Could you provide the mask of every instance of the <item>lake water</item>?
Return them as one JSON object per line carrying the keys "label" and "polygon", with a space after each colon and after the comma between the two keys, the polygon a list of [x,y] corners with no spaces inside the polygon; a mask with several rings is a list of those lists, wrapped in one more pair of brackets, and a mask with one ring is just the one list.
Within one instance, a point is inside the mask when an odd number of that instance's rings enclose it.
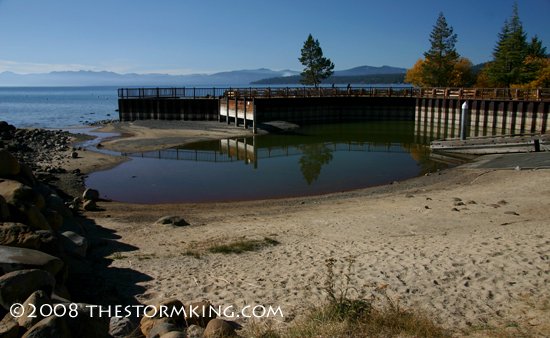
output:
{"label": "lake water", "polygon": [[[429,141],[426,137],[416,138],[414,130],[414,122],[368,122],[362,123],[319,125],[307,126],[291,133],[201,143],[164,151],[144,154],[124,154],[133,160],[108,171],[93,173],[86,181],[86,186],[100,190],[102,196],[120,201],[142,203],[167,202],[197,202],[245,200],[321,194],[379,185],[402,180],[447,167],[446,163],[433,161],[426,146]],[[0,119],[18,127],[66,128],[84,126],[92,122],[118,118],[117,87],[20,87],[14,88],[0,87]],[[114,135],[101,135],[108,138]]]}
{"label": "lake water", "polygon": [[133,160],[108,171],[92,173],[86,181],[87,187],[98,189],[103,197],[120,201],[137,203],[189,202],[236,201],[323,194],[380,185],[407,179],[448,167],[448,163],[437,162],[431,159],[429,146],[415,142],[414,123],[394,121],[315,125],[307,126],[288,133],[198,143],[175,149],[147,153],[127,154]]}
{"label": "lake water", "polygon": [[90,122],[95,122],[107,119],[118,119],[118,100],[117,87],[0,87],[0,121],[5,121],[17,127],[59,128],[84,126]]}

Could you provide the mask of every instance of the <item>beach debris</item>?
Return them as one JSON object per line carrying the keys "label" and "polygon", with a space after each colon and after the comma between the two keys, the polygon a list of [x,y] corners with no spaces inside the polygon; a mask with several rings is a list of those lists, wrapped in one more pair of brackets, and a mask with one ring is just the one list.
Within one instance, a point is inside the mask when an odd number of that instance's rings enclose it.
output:
{"label": "beach debris", "polygon": [[467,202],[465,203],[467,204],[477,204],[475,201],[471,200]]}
{"label": "beach debris", "polygon": [[182,226],[190,225],[185,220],[176,215],[171,215],[169,216],[165,216],[157,220],[154,224],[163,225]]}
{"label": "beach debris", "polygon": [[504,200],[501,200],[496,203],[499,205],[504,205],[508,204],[508,202]]}
{"label": "beach debris", "polygon": [[501,206],[497,204],[491,204],[487,206],[489,206],[494,208],[498,208]]}
{"label": "beach debris", "polygon": [[522,170],[522,169],[519,165],[515,167],[515,170],[519,170],[517,171],[521,170]]}
{"label": "beach debris", "polygon": [[459,206],[466,205],[462,202],[455,202],[454,201],[453,206]]}
{"label": "beach debris", "polygon": [[451,211],[460,211],[456,208],[452,208]]}
{"label": "beach debris", "polygon": [[515,215],[519,216],[519,214],[514,211],[508,211],[504,212],[504,214],[511,215]]}
{"label": "beach debris", "polygon": [[450,199],[452,200],[450,201],[455,202],[461,202],[462,200],[462,199],[455,197]]}

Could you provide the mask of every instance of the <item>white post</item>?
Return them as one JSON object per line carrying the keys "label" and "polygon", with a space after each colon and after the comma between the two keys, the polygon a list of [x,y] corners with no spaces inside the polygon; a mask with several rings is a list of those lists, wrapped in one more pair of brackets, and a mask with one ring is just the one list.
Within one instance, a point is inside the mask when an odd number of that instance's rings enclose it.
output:
{"label": "white post", "polygon": [[461,128],[461,132],[460,139],[462,140],[466,140],[466,130],[467,124],[466,126],[467,116],[467,110],[468,106],[467,101],[465,101],[462,106],[462,111]]}

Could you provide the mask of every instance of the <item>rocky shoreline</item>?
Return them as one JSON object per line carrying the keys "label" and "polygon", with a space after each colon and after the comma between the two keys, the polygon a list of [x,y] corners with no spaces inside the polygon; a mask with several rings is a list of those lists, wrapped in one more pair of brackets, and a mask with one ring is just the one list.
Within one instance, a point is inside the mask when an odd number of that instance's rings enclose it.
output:
{"label": "rocky shoreline", "polygon": [[[196,324],[192,330],[201,336],[212,337],[222,332],[233,332],[232,327],[219,319],[177,315],[172,318],[154,314],[164,306],[184,305],[173,299],[153,307],[148,307],[145,316],[133,310],[126,316],[117,316],[109,311],[108,315],[98,316],[98,307],[110,308],[116,306],[126,307],[136,305],[120,295],[113,281],[108,281],[97,273],[97,269],[109,265],[104,256],[94,254],[94,248],[107,246],[110,232],[86,217],[84,211],[97,211],[96,201],[100,200],[98,191],[84,188],[86,173],[77,168],[71,169],[70,161],[79,158],[79,153],[86,150],[73,146],[77,142],[85,140],[90,136],[80,134],[76,135],[68,132],[37,129],[18,129],[4,121],[0,124],[0,250],[0,337],[125,337],[131,334],[135,337],[187,337],[180,329]],[[212,328],[206,328],[210,320]]]}

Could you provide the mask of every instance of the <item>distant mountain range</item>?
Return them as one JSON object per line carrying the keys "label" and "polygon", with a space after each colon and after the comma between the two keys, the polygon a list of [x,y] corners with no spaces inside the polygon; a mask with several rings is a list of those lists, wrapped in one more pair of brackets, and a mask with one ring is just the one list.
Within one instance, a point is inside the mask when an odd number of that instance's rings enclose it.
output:
{"label": "distant mountain range", "polygon": [[[275,78],[293,76],[299,76],[300,71],[286,70],[276,71],[262,68],[253,70],[240,70],[207,74],[174,75],[153,73],[149,74],[121,74],[104,71],[97,72],[91,71],[60,71],[38,74],[18,74],[8,71],[0,73],[0,86],[118,86],[122,87],[127,86],[135,87],[140,86],[175,86],[179,87],[188,86],[245,86],[253,82],[269,78]],[[407,69],[387,66],[378,67],[363,66],[346,70],[336,71],[334,76],[350,76],[405,73]]]}

